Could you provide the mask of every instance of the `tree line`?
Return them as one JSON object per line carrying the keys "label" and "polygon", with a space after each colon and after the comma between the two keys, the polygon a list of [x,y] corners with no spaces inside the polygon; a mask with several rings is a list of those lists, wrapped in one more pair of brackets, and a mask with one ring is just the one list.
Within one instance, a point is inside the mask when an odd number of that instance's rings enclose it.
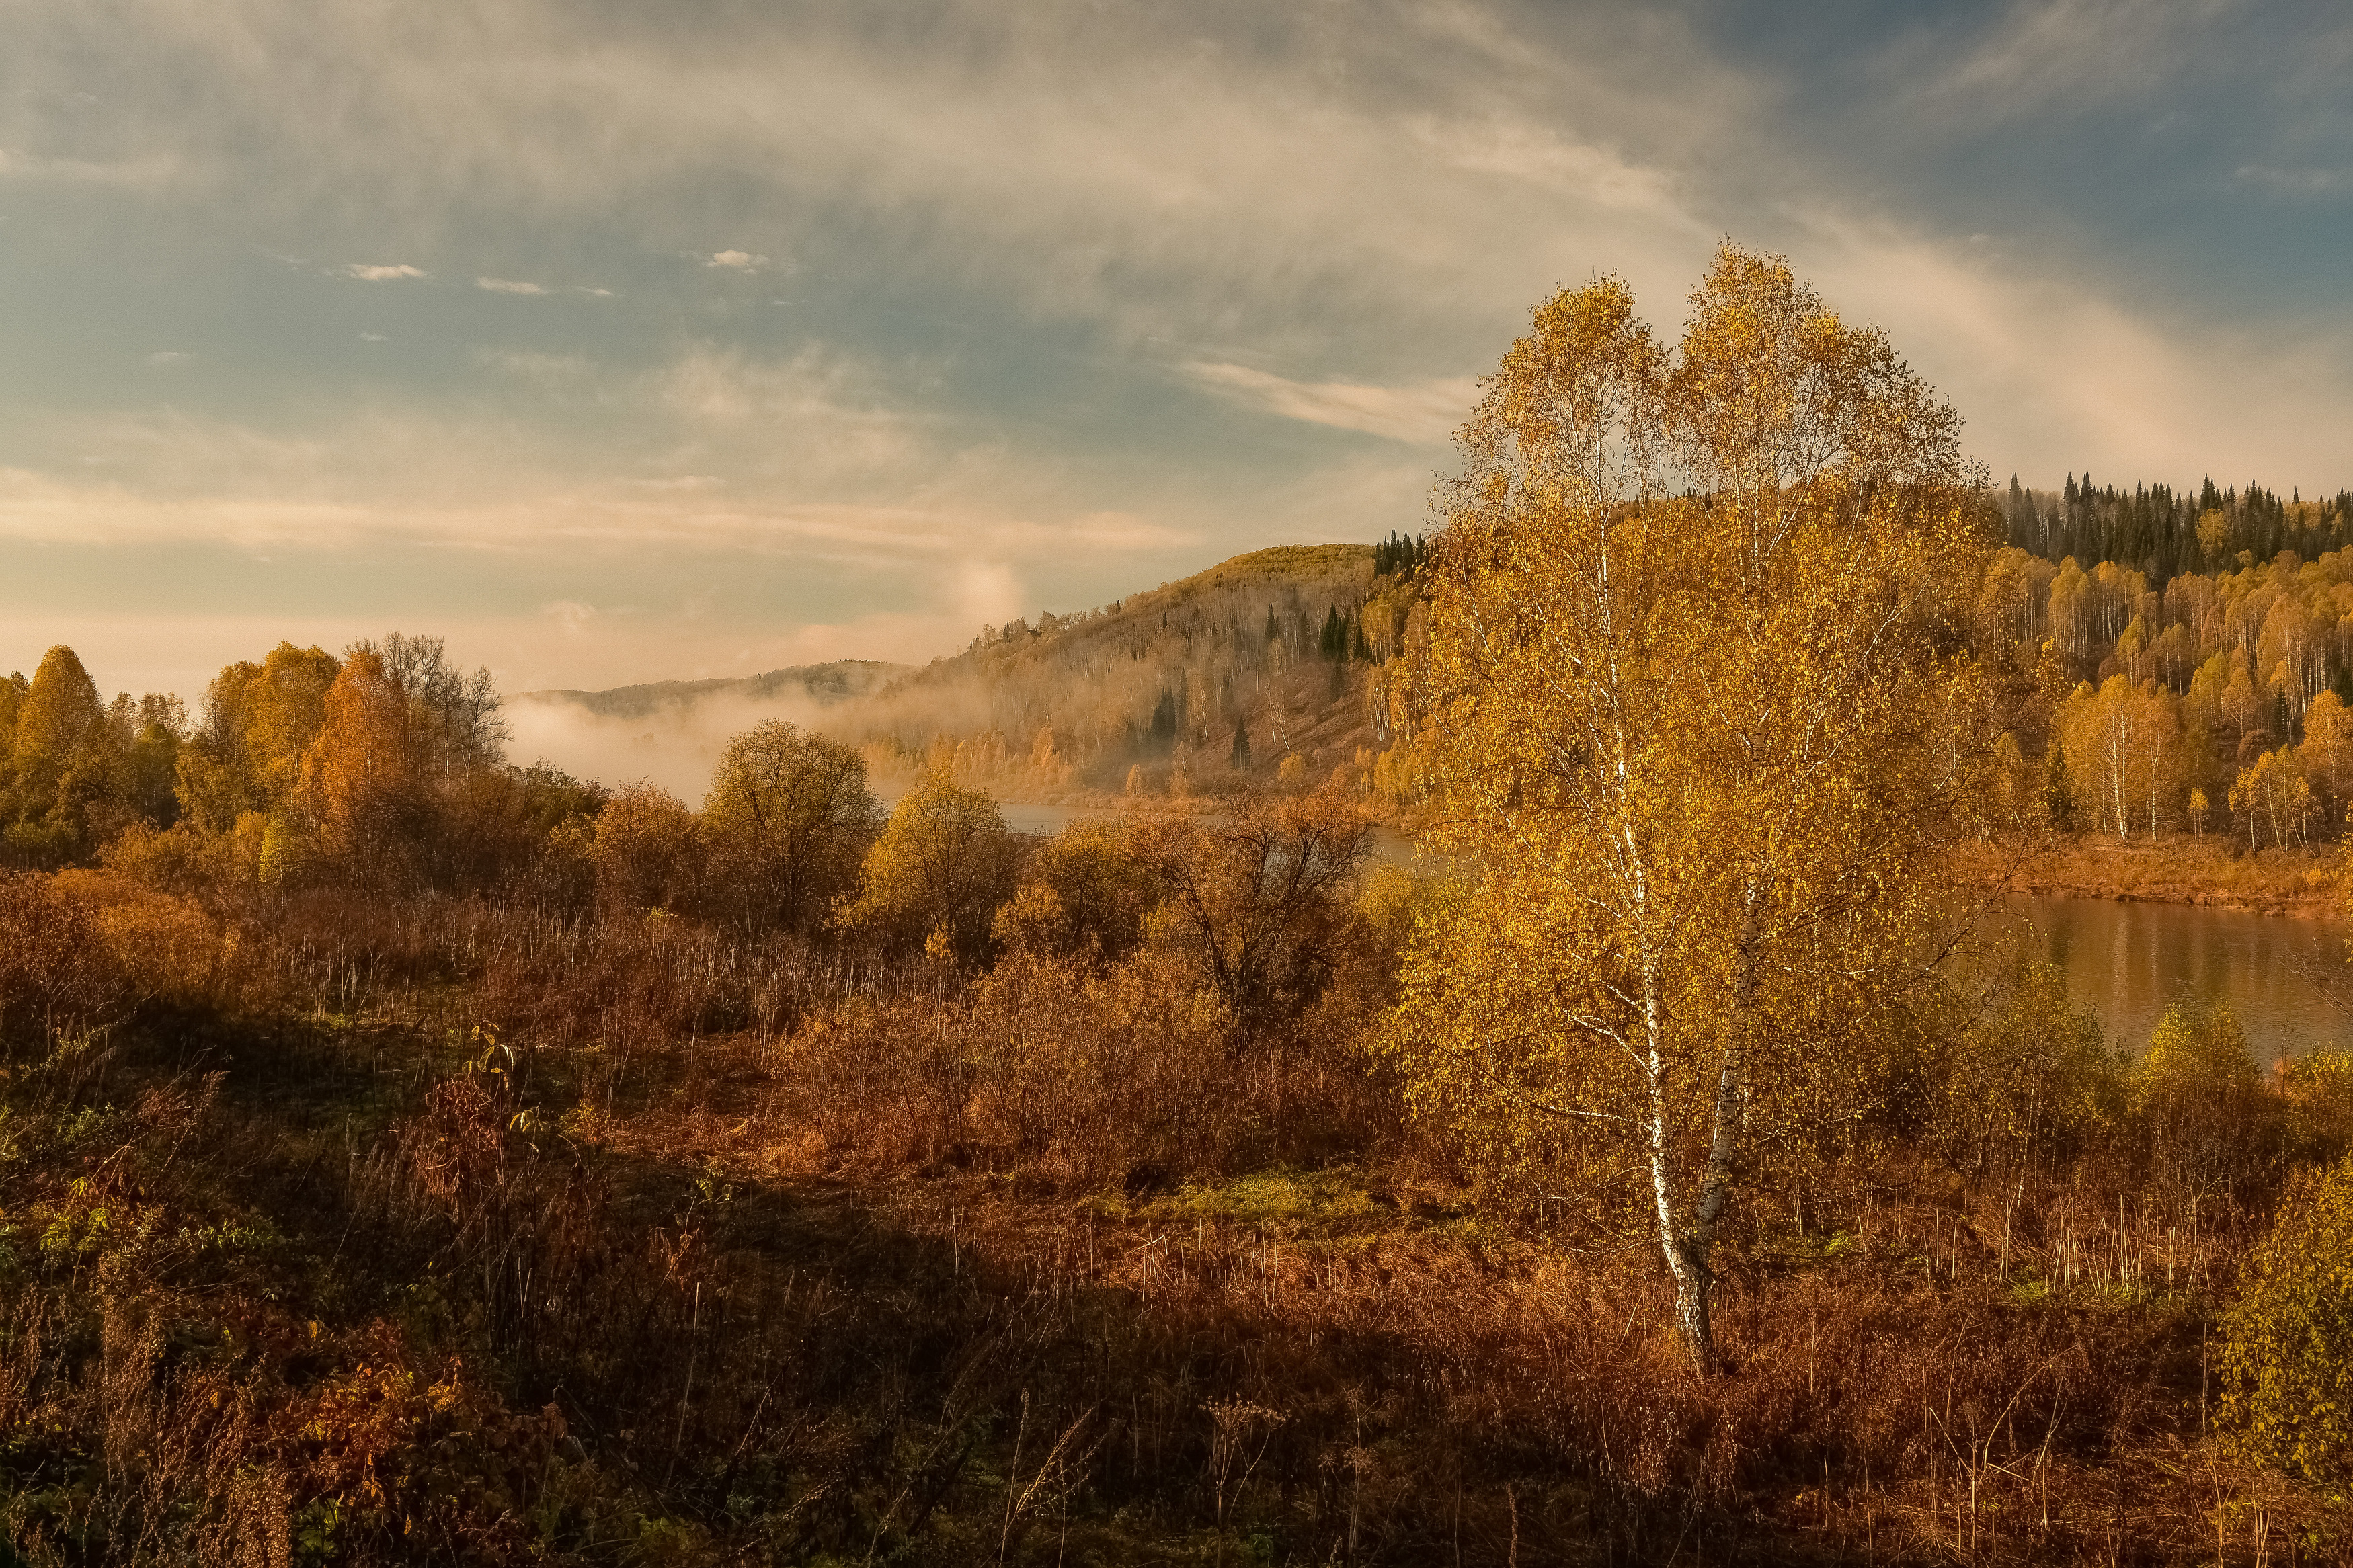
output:
{"label": "tree line", "polygon": [[[2143,751],[2074,775],[2168,686],[2091,665],[2035,622],[1990,585],[2033,578],[1959,453],[1957,416],[1873,331],[1841,321],[1780,258],[1725,247],[1665,342],[1615,277],[1546,299],[1487,384],[1411,568],[1370,578],[1362,552],[1305,563],[1405,613],[1373,686],[1444,857],[1421,874],[1368,868],[1366,816],[1343,780],[1021,837],[936,742],[886,813],[863,745],[772,721],[733,739],[700,803],[503,762],[494,690],[417,638],[229,666],[175,737],[166,806],[121,818],[72,811],[78,865],[0,878],[1,1167],[0,1521],[39,1560],[649,1561],[1443,1560],[1768,1547],[1791,1560],[1896,1553],[2268,1557],[2340,1545],[2353,1432],[2330,1396],[2346,1366],[2353,1057],[2323,1050],[2265,1072],[2228,1015],[2176,1008],[2147,1043],[2109,1041],[2036,956],[1977,921],[1950,852],[1978,838],[2031,842],[2061,806],[2141,823]],[[1199,701],[1289,666],[1288,701],[1328,663],[1342,600],[1276,599],[1261,564],[982,653],[1008,672],[1050,658],[1208,746]],[[18,777],[118,742],[54,729],[63,675],[18,692]],[[2221,636],[2274,619],[2277,563],[2212,579]]]}
{"label": "tree line", "polygon": [[2306,559],[2353,545],[2353,490],[2306,502],[2297,490],[2285,501],[2255,482],[2219,488],[2210,476],[2194,497],[2163,483],[2137,482],[2129,493],[2070,472],[2059,492],[2029,490],[2012,475],[2000,503],[2009,544],[2052,562],[2072,557],[2087,563],[2112,562],[2137,571],[2160,594],[2176,575],[2271,560],[2292,549]]}

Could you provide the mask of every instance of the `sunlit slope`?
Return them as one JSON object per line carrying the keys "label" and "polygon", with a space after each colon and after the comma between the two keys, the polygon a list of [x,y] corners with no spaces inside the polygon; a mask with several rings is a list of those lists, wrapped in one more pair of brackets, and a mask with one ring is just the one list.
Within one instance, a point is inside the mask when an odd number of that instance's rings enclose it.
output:
{"label": "sunlit slope", "polygon": [[828,726],[866,744],[878,773],[904,773],[930,760],[1006,794],[1122,789],[1138,766],[1141,784],[1165,791],[1178,774],[1195,791],[1234,782],[1235,768],[1254,780],[1270,779],[1292,757],[1291,778],[1323,778],[1341,765],[1361,766],[1357,750],[1371,743],[1370,673],[1400,630],[1377,592],[1373,549],[1353,544],[1263,549],[1091,611],[987,628],[965,652],[896,679],[874,696],[828,715]]}

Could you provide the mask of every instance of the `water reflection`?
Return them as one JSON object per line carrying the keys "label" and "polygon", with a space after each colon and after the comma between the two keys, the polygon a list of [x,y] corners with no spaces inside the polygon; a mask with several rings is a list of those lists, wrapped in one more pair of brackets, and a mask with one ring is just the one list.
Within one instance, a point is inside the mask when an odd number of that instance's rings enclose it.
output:
{"label": "water reflection", "polygon": [[2165,1008],[2181,1000],[2232,1007],[2259,1062],[2326,1047],[2353,1047],[2353,1020],[2297,970],[2315,967],[2353,977],[2345,968],[2345,930],[2339,923],[2188,905],[2016,895],[2008,900],[2010,908],[2032,924],[2051,962],[2062,971],[2077,1002],[2093,1006],[2111,1041],[2136,1052],[2144,1047]]}
{"label": "water reflection", "polygon": [[[2013,894],[2005,903],[2013,917],[2030,923],[2043,951],[2064,975],[2077,1004],[2093,1007],[2111,1042],[2136,1052],[2143,1048],[2165,1008],[2181,1000],[2232,1007],[2259,1062],[2323,1047],[2353,1049],[2353,1017],[2327,999],[2299,970],[2319,969],[2343,976],[2342,989],[2353,994],[2353,971],[2346,967],[2345,927],[2335,921],[2280,917],[2200,906]],[[1123,820],[1132,815],[1123,807],[999,803],[1004,820],[1013,831],[1046,837],[1079,820]],[[1392,828],[1376,828],[1371,858],[1376,861],[1415,867],[1414,843]],[[896,783],[877,789],[887,804],[908,787]]]}

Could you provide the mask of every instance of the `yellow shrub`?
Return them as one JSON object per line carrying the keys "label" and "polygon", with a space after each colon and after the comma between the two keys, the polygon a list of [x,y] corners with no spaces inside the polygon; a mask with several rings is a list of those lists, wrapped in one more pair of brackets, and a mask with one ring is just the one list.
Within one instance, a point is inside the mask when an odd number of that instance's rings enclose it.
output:
{"label": "yellow shrub", "polygon": [[2250,1458],[2326,1485],[2353,1479],[2353,1162],[2306,1178],[2289,1191],[2274,1231],[2249,1258],[2242,1294],[2223,1317],[2224,1413]]}
{"label": "yellow shrub", "polygon": [[2353,1052],[2323,1050],[2278,1065],[2279,1091],[2286,1103],[2294,1143],[2302,1156],[2335,1159],[2353,1150]]}
{"label": "yellow shrub", "polygon": [[2133,1110],[2148,1142],[2149,1174],[2158,1186],[2182,1202],[2236,1191],[2258,1173],[2277,1149],[2281,1106],[2263,1090],[2262,1078],[2240,1027],[2227,1007],[2204,1012],[2177,1004],[2160,1019],[2133,1083]]}

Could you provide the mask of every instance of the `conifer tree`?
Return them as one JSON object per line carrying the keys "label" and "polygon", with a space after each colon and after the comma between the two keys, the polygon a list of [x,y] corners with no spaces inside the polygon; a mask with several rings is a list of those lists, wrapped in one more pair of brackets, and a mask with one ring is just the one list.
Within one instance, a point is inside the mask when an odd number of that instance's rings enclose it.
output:
{"label": "conifer tree", "polygon": [[2052,826],[2063,831],[2072,829],[2074,825],[2075,811],[2068,776],[2068,765],[2063,742],[2054,735],[2050,747],[2046,763],[2043,798],[2046,813]]}

